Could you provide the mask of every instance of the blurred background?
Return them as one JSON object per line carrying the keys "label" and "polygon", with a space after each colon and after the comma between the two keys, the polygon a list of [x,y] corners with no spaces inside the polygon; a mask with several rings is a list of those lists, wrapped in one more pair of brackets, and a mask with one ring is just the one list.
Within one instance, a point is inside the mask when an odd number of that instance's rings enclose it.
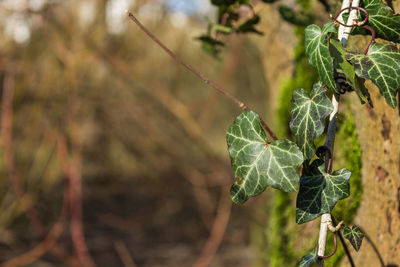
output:
{"label": "blurred background", "polygon": [[265,107],[268,91],[259,49],[252,41],[241,36],[233,36],[220,61],[205,53],[196,38],[207,30],[207,18],[215,19],[217,13],[208,0],[189,1],[103,0],[66,1],[26,0],[0,1],[1,34],[0,63],[3,93],[2,118],[3,125],[2,140],[0,194],[0,261],[11,265],[54,266],[84,265],[113,266],[202,266],[212,261],[214,266],[249,266],[255,256],[250,246],[249,228],[251,224],[265,225],[267,212],[258,207],[258,215],[253,211],[258,205],[253,201],[245,206],[232,206],[228,191],[233,179],[225,139],[226,130],[240,112],[237,107],[172,60],[128,19],[125,10],[129,9],[156,35],[181,57],[263,114],[267,111]]}
{"label": "blurred background", "polygon": [[[294,266],[304,253],[313,248],[318,230],[317,222],[300,226],[294,225],[295,195],[281,194],[272,189],[242,205],[232,204],[228,193],[233,180],[225,139],[226,130],[241,111],[232,103],[174,61],[142,32],[125,14],[125,10],[130,9],[144,25],[180,57],[243,101],[262,116],[282,137],[287,137],[291,92],[298,87],[310,88],[317,77],[308,64],[303,52],[304,25],[283,18],[278,5],[251,1],[261,21],[256,28],[265,34],[235,34],[222,37],[226,44],[217,60],[206,53],[196,38],[206,32],[209,20],[216,21],[217,9],[207,0],[3,0],[0,4],[1,149],[0,160],[0,264],[6,266]],[[343,138],[342,161],[336,165],[352,170],[355,191],[361,187],[361,153],[350,108],[346,107],[342,115],[339,129]],[[327,20],[327,2],[336,7],[339,1],[284,1],[303,15],[313,13],[312,20],[317,23]],[[352,221],[361,200],[361,190],[339,208],[339,213]],[[336,259],[329,266],[339,266],[345,252],[339,249]]]}

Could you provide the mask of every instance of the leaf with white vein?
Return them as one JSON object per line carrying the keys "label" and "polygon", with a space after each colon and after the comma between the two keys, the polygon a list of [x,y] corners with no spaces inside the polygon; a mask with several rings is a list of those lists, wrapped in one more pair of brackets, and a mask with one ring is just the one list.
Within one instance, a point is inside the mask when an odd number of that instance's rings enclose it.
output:
{"label": "leaf with white vein", "polygon": [[288,140],[279,140],[268,143],[265,132],[261,124],[258,114],[252,111],[245,111],[238,116],[227,132],[226,137],[234,175],[238,179],[232,186],[230,191],[232,200],[236,203],[243,203],[250,197],[258,195],[264,191],[268,186],[288,192],[294,192],[298,190],[299,176],[299,167],[303,161],[303,156],[296,144]]}
{"label": "leaf with white vein", "polygon": [[364,234],[359,227],[354,225],[351,229],[350,227],[345,227],[343,231],[343,236],[350,241],[350,242],[356,251],[359,251],[360,247],[361,247],[362,241],[364,237]]}
{"label": "leaf with white vein", "polygon": [[328,36],[332,33],[336,33],[336,29],[331,21],[323,26],[322,31],[318,26],[313,24],[308,26],[305,31],[305,51],[308,57],[309,63],[316,69],[319,76],[323,84],[327,85],[332,91],[337,93],[336,85],[334,80],[333,71],[333,61],[330,54],[327,40]]}
{"label": "leaf with white vein", "polygon": [[[369,15],[367,25],[371,26],[374,30],[376,34],[376,37],[395,42],[400,43],[400,14],[394,14],[392,9],[383,3],[382,0],[362,0],[361,6],[365,8]],[[372,33],[364,28],[358,27],[354,27],[351,34],[360,34],[369,35]],[[364,17],[359,16],[359,21],[363,21]],[[364,16],[364,13],[359,12]]]}
{"label": "leaf with white vein", "polygon": [[295,136],[297,144],[304,155],[305,159],[310,159],[314,156],[315,152],[314,140],[323,133],[325,126],[324,120],[333,110],[333,106],[326,94],[326,89],[321,86],[321,83],[318,83],[313,86],[311,93],[311,97],[304,89],[298,89],[293,92],[291,113],[290,128]]}
{"label": "leaf with white vein", "polygon": [[300,189],[297,197],[296,206],[296,223],[301,224],[313,220],[325,213],[330,213],[336,204],[337,201],[348,197],[350,192],[349,179],[351,175],[350,171],[344,169],[328,174],[324,171],[324,162],[321,160],[315,160],[310,167],[310,175],[303,175],[300,180]]}
{"label": "leaf with white vein", "polygon": [[302,258],[298,266],[299,267],[308,267],[317,262],[318,258],[317,251],[318,253],[318,244],[311,252],[302,257]]}
{"label": "leaf with white vein", "polygon": [[381,94],[389,105],[394,108],[396,107],[397,103],[396,96],[397,98],[397,93],[400,89],[400,52],[396,47],[389,44],[373,43],[369,49],[368,55],[349,53],[346,57],[354,66],[357,76],[371,80],[379,89]]}

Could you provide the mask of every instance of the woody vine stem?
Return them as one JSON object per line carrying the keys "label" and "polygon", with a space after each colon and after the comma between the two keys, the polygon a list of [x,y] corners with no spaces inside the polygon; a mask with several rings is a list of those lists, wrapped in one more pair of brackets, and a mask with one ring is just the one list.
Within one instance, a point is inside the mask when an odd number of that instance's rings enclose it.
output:
{"label": "woody vine stem", "polygon": [[[362,26],[371,32],[372,36],[371,40],[364,52],[366,56],[369,48],[375,39],[375,33],[373,29],[367,25],[363,26],[367,21],[369,16],[367,11],[359,6],[360,0],[344,0],[342,4],[342,10],[332,19],[339,24],[338,37],[344,48],[346,45],[352,28],[358,26]],[[321,216],[319,240],[318,243],[318,258],[319,256],[318,266],[322,267],[324,264],[324,259],[333,255],[336,251],[336,232],[340,229],[342,222],[333,228],[332,217],[330,213],[326,213]],[[327,168],[327,172],[331,171],[332,161],[331,157],[333,153],[337,119],[337,115],[339,108],[339,104],[340,94],[333,94],[332,99],[332,104],[334,108],[333,112],[330,114],[326,140],[324,145],[328,150],[325,155],[326,161],[329,156],[329,168]],[[328,229],[334,233],[335,241],[335,250],[330,256],[324,256]],[[359,23],[357,20],[357,11],[362,11],[365,15],[365,19]],[[347,23],[344,23],[343,14],[346,10],[350,10],[349,19],[348,17]],[[346,249],[346,252],[351,266],[355,266],[351,256]],[[339,91],[340,93],[340,84],[337,84]]]}

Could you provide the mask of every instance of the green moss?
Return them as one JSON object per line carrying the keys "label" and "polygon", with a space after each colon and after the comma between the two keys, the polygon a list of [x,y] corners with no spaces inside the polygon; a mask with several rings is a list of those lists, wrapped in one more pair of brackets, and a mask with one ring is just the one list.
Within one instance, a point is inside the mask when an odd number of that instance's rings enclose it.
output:
{"label": "green moss", "polygon": [[293,215],[295,211],[291,195],[281,191],[274,191],[274,200],[272,209],[270,213],[269,227],[267,231],[267,235],[269,240],[269,244],[268,259],[270,267],[291,266],[296,263],[296,259],[294,255],[293,246],[291,235],[290,225],[294,219]]}
{"label": "green moss", "polygon": [[291,97],[293,92],[298,88],[303,88],[307,91],[311,91],[312,86],[318,79],[317,74],[309,64],[304,49],[304,27],[296,27],[295,32],[298,39],[298,44],[295,48],[295,61],[296,65],[294,73],[292,77],[283,82],[280,95],[278,111],[278,131],[279,136],[290,136],[289,122],[290,118]]}

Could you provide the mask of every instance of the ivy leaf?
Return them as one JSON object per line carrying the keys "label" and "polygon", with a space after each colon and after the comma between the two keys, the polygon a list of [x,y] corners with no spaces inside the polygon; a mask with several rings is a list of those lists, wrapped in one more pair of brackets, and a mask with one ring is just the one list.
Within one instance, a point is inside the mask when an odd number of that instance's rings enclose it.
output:
{"label": "ivy leaf", "polygon": [[220,24],[215,24],[214,23],[213,28],[216,32],[219,32],[223,34],[229,34],[231,33],[233,29],[230,27],[224,26]]}
{"label": "ivy leaf", "polygon": [[331,21],[323,26],[322,32],[318,25],[313,24],[308,26],[305,31],[305,51],[309,59],[309,63],[316,69],[319,76],[323,84],[327,85],[332,91],[338,93],[336,87],[333,75],[333,61],[330,55],[329,51],[327,37],[332,33],[336,33],[336,29]]}
{"label": "ivy leaf", "polygon": [[259,35],[263,35],[263,33],[257,30],[255,27],[260,21],[260,17],[257,15],[253,16],[255,17],[249,19],[239,26],[238,27],[236,30],[238,32],[242,33],[246,33],[250,32],[251,33],[255,33]]}
{"label": "ivy leaf", "polygon": [[351,53],[345,56],[354,66],[357,76],[371,80],[379,89],[381,94],[389,105],[394,108],[396,107],[397,103],[396,97],[397,93],[400,88],[400,54],[398,49],[394,46],[387,44],[377,43],[373,43],[369,49],[368,55],[364,55]]}
{"label": "ivy leaf", "polygon": [[[398,14],[394,15],[393,10],[389,7],[384,4],[381,0],[363,0],[362,6],[365,8],[369,15],[368,21],[368,25],[372,27],[375,31],[376,37],[395,42],[400,43],[400,15]],[[364,29],[359,27],[355,27],[351,34],[363,34],[370,35],[371,33]],[[360,16],[359,20],[361,21],[364,19]]]}
{"label": "ivy leaf", "polygon": [[232,200],[236,203],[243,203],[250,197],[258,195],[264,191],[268,186],[288,192],[294,192],[298,190],[299,174],[299,167],[303,161],[303,156],[296,144],[288,140],[280,140],[274,141],[268,144],[265,132],[261,124],[258,114],[252,111],[245,111],[238,116],[227,132],[227,139],[228,149],[231,159],[232,167],[234,175],[238,180],[232,186],[230,191]]}
{"label": "ivy leaf", "polygon": [[324,120],[333,110],[332,104],[326,94],[326,89],[321,86],[321,83],[318,83],[313,86],[311,93],[311,97],[304,89],[298,89],[293,92],[291,113],[290,128],[296,138],[296,142],[300,148],[304,155],[305,159],[310,159],[314,156],[315,152],[314,140],[322,134],[324,130]]}
{"label": "ivy leaf", "polygon": [[195,38],[200,41],[201,41],[202,45],[202,49],[209,54],[215,58],[218,59],[221,52],[221,47],[225,46],[226,45],[222,42],[218,40],[213,38],[209,35],[205,35],[207,34]]}
{"label": "ivy leaf", "polygon": [[317,251],[318,253],[318,244],[311,252],[302,257],[302,258],[298,266],[299,267],[308,267],[317,262],[318,258]]}
{"label": "ivy leaf", "polygon": [[313,220],[325,213],[330,213],[336,204],[338,200],[343,199],[348,197],[350,192],[349,181],[351,174],[347,169],[342,169],[329,174],[325,173],[324,168],[324,162],[321,160],[315,160],[310,167],[310,175],[303,175],[300,180],[300,189],[297,197],[296,206],[296,223],[301,224]]}
{"label": "ivy leaf", "polygon": [[236,2],[240,2],[237,0],[211,0],[211,2],[213,5],[220,6],[224,5],[227,6],[234,4]]}
{"label": "ivy leaf", "polygon": [[361,247],[362,241],[364,237],[364,233],[362,232],[360,228],[354,225],[352,228],[345,226],[343,232],[343,236],[350,241],[350,242],[356,251],[359,251],[360,247]]}
{"label": "ivy leaf", "polygon": [[293,9],[289,7],[286,5],[280,5],[279,8],[279,12],[282,18],[288,22],[293,24],[295,25],[306,26],[310,24],[314,21],[314,17],[310,15],[308,15],[302,12],[297,12]]}
{"label": "ivy leaf", "polygon": [[334,62],[335,70],[339,73],[343,74],[346,78],[346,82],[352,87],[359,97],[362,104],[367,102],[372,105],[372,101],[369,93],[367,89],[364,85],[364,80],[356,76],[355,70],[353,66],[347,60],[345,55],[349,52],[342,46],[341,42],[335,39],[330,39],[330,45],[329,47],[332,58],[333,56]]}

